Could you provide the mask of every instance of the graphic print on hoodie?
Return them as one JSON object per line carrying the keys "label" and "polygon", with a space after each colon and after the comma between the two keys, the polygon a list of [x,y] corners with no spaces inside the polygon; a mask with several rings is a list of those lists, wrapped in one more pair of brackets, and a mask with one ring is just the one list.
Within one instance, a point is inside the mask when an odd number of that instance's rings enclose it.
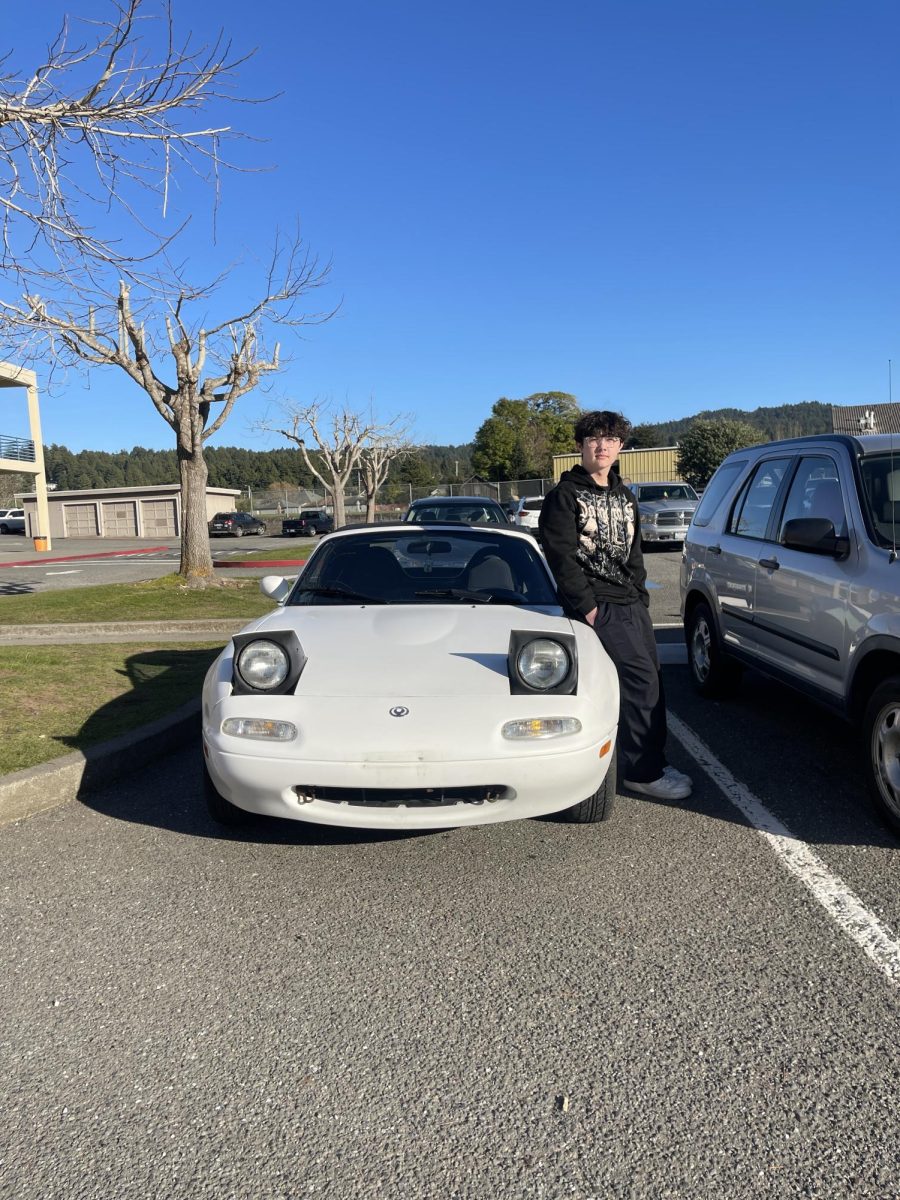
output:
{"label": "graphic print on hoodie", "polygon": [[595,488],[576,488],[575,496],[578,509],[577,522],[579,547],[575,558],[585,572],[602,580],[627,586],[632,582],[632,574],[627,565],[634,540],[635,528],[633,504],[619,491]]}

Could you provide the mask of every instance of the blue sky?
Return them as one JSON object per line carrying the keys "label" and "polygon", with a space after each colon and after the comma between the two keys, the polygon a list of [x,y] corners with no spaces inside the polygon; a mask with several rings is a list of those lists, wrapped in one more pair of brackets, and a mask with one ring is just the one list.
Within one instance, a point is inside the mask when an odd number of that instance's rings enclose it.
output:
{"label": "blue sky", "polygon": [[[186,249],[196,272],[204,276],[241,257],[246,269],[219,293],[212,317],[232,315],[253,288],[251,264],[270,248],[274,230],[299,218],[310,248],[333,263],[330,285],[313,303],[342,306],[332,322],[282,339],[291,361],[269,396],[245,397],[213,444],[263,448],[280,443],[251,429],[273,397],[328,400],[388,416],[414,412],[416,440],[439,443],[469,442],[497,398],[554,389],[573,392],[584,407],[622,408],[635,422],[663,420],[722,405],[743,408],[809,401],[855,404],[886,401],[889,358],[900,364],[897,246],[900,202],[897,65],[900,7],[895,2],[635,0],[543,3],[300,2],[175,0],[176,28],[206,40],[221,26],[238,47],[256,45],[258,54],[239,74],[243,94],[283,93],[273,103],[233,110],[234,123],[267,142],[239,147],[242,161],[274,164],[272,172],[225,176],[214,247],[209,203],[186,178],[175,207],[194,213]],[[85,382],[76,376],[42,402],[44,440],[77,449],[171,448],[172,434],[136,386],[108,369]],[[62,12],[104,17],[108,0],[45,0],[18,13],[13,61],[18,68],[48,40]],[[10,407],[0,432],[22,433]]]}

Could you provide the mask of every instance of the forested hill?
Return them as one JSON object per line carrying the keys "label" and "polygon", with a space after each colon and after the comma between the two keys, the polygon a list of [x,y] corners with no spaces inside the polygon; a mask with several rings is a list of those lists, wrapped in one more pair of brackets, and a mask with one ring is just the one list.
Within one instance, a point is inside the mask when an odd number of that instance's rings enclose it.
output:
{"label": "forested hill", "polygon": [[635,424],[635,445],[644,446],[675,445],[695,419],[741,421],[761,431],[770,440],[831,432],[831,406],[813,401],[800,403],[758,408],[750,411],[733,408],[706,410],[693,415],[668,422]]}
{"label": "forested hill", "polygon": [[[176,483],[179,478],[176,450],[153,450],[139,447],[114,453],[88,450],[73,453],[64,446],[54,444],[45,447],[46,478],[60,490]],[[237,447],[207,447],[205,451],[210,486],[260,491],[283,484],[307,487],[314,482],[298,449],[253,450]],[[417,486],[448,479],[465,479],[471,475],[471,446],[423,446],[413,455],[394,464],[390,479]]]}

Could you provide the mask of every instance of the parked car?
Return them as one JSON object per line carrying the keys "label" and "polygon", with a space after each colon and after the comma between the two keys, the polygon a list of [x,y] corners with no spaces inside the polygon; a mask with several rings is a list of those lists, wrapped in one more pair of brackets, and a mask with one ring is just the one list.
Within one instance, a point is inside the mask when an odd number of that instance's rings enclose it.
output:
{"label": "parked car", "polygon": [[677,481],[632,483],[630,487],[637,500],[641,519],[641,535],[642,545],[670,542],[683,543],[698,502],[698,496],[690,484]]}
{"label": "parked car", "polygon": [[215,514],[209,525],[209,532],[211,536],[229,536],[240,537],[246,534],[264,534],[268,531],[266,523],[248,513],[240,512],[226,512]]}
{"label": "parked car", "polygon": [[25,517],[24,510],[20,508],[9,508],[5,509],[0,509],[0,534],[25,533]]}
{"label": "parked car", "polygon": [[501,504],[492,498],[476,496],[430,496],[412,501],[403,518],[404,522],[427,523],[457,523],[508,526],[510,522]]}
{"label": "parked car", "polygon": [[333,517],[323,510],[315,509],[301,511],[296,517],[289,517],[282,520],[282,536],[297,536],[312,537],[331,532],[334,527]]}
{"label": "parked car", "polygon": [[537,536],[539,517],[543,502],[543,496],[522,497],[517,503],[512,518],[512,522],[519,527],[527,530]]}
{"label": "parked car", "polygon": [[681,570],[682,609],[690,670],[696,688],[704,695],[722,695],[736,684],[742,663],[757,667],[856,722],[861,729],[864,773],[873,798],[886,819],[900,831],[900,562],[900,445],[887,434],[859,438],[833,435],[801,438],[758,446],[729,455],[713,476],[695,513],[686,542]]}
{"label": "parked car", "polygon": [[232,825],[251,812],[330,825],[391,829],[429,829],[497,822],[558,812],[573,822],[597,822],[608,814],[616,791],[615,743],[619,700],[617,673],[589,625],[565,618],[552,576],[532,537],[510,528],[464,527],[456,523],[422,529],[399,523],[342,529],[321,539],[295,582],[266,576],[261,589],[282,605],[235,635],[210,669],[203,688],[202,719],[206,795],[211,816]]}

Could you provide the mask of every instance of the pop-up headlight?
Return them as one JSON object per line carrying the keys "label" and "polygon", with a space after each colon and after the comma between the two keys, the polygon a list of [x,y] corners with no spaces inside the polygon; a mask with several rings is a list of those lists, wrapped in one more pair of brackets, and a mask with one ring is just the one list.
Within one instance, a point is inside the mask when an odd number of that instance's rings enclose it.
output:
{"label": "pop-up headlight", "polygon": [[232,691],[234,695],[251,694],[286,694],[292,692],[306,663],[306,657],[293,630],[235,635],[233,639],[234,649]]}

